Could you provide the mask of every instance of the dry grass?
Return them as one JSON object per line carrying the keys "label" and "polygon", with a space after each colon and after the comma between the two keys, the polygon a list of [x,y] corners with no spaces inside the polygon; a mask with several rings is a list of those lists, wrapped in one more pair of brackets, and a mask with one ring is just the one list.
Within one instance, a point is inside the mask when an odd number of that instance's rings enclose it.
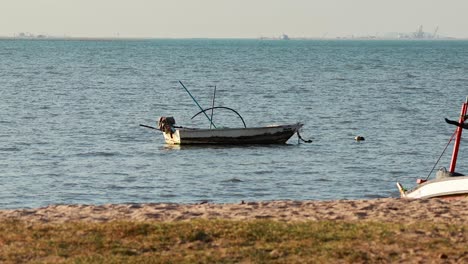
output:
{"label": "dry grass", "polygon": [[468,263],[468,242],[467,225],[452,225],[440,223],[420,223],[408,225],[393,223],[329,221],[289,223],[267,220],[246,221],[220,220],[193,220],[186,222],[117,222],[97,223],[81,222],[58,224],[43,224],[18,221],[8,221],[0,223],[0,263],[189,263],[328,263],[332,262],[359,263],[421,262],[428,263]]}

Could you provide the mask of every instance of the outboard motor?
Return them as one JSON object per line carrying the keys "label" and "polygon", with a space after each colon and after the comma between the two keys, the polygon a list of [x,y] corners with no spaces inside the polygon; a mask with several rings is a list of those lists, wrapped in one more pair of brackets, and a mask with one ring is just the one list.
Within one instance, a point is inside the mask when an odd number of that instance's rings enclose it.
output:
{"label": "outboard motor", "polygon": [[175,128],[174,127],[175,123],[175,119],[172,117],[160,117],[158,123],[158,129],[163,132],[172,134],[173,133],[175,132]]}

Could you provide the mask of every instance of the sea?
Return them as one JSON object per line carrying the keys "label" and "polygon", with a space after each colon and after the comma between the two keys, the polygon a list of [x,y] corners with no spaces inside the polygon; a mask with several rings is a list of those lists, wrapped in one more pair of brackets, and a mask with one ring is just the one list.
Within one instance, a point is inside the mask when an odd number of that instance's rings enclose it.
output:
{"label": "sea", "polygon": [[[396,181],[408,188],[414,187],[416,178],[433,178],[436,170],[449,166],[453,143],[448,144],[455,127],[445,123],[444,118],[458,120],[462,104],[468,95],[468,40],[288,40],[229,39],[69,40],[5,40],[0,40],[0,209],[33,208],[56,204],[175,203],[238,203],[242,201],[372,199],[399,196]],[[303,122],[302,137],[314,142],[301,143],[295,135],[284,145],[212,146],[174,146],[165,144],[162,133],[139,125],[156,126],[160,116],[173,116],[179,126],[209,128],[210,124],[203,114],[191,119],[200,110],[178,81],[183,83],[201,107],[222,106],[236,109],[249,127]],[[213,114],[213,121],[217,127],[243,127],[240,118],[231,111],[216,109]],[[468,173],[468,142],[463,137],[456,171]],[[362,136],[366,140],[357,142],[354,136]]]}

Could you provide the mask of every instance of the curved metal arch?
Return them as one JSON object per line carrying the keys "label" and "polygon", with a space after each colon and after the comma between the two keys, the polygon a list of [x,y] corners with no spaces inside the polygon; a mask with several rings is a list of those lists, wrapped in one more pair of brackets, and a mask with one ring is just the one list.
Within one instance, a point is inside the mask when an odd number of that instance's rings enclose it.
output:
{"label": "curved metal arch", "polygon": [[230,110],[237,114],[243,123],[244,127],[247,128],[246,124],[244,120],[240,114],[235,110],[231,108],[227,107],[219,106],[215,107],[211,107],[206,109],[204,109],[196,114],[190,119],[192,119],[198,115],[206,111],[213,109],[225,109]]}

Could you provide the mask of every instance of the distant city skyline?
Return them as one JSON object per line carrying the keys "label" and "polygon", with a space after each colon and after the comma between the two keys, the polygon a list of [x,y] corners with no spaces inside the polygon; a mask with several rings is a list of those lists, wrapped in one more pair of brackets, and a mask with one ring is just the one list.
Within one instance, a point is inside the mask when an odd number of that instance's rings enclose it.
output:
{"label": "distant city skyline", "polygon": [[170,0],[41,0],[2,0],[0,12],[0,36],[12,37],[22,32],[36,35],[85,37],[176,38],[242,38],[277,37],[284,33],[293,38],[329,38],[349,36],[382,36],[394,32],[408,33],[417,31],[420,25],[424,26],[424,31],[430,33],[436,32],[443,37],[468,38],[468,0],[413,0],[409,1],[401,0],[386,1],[366,0],[247,0]]}

